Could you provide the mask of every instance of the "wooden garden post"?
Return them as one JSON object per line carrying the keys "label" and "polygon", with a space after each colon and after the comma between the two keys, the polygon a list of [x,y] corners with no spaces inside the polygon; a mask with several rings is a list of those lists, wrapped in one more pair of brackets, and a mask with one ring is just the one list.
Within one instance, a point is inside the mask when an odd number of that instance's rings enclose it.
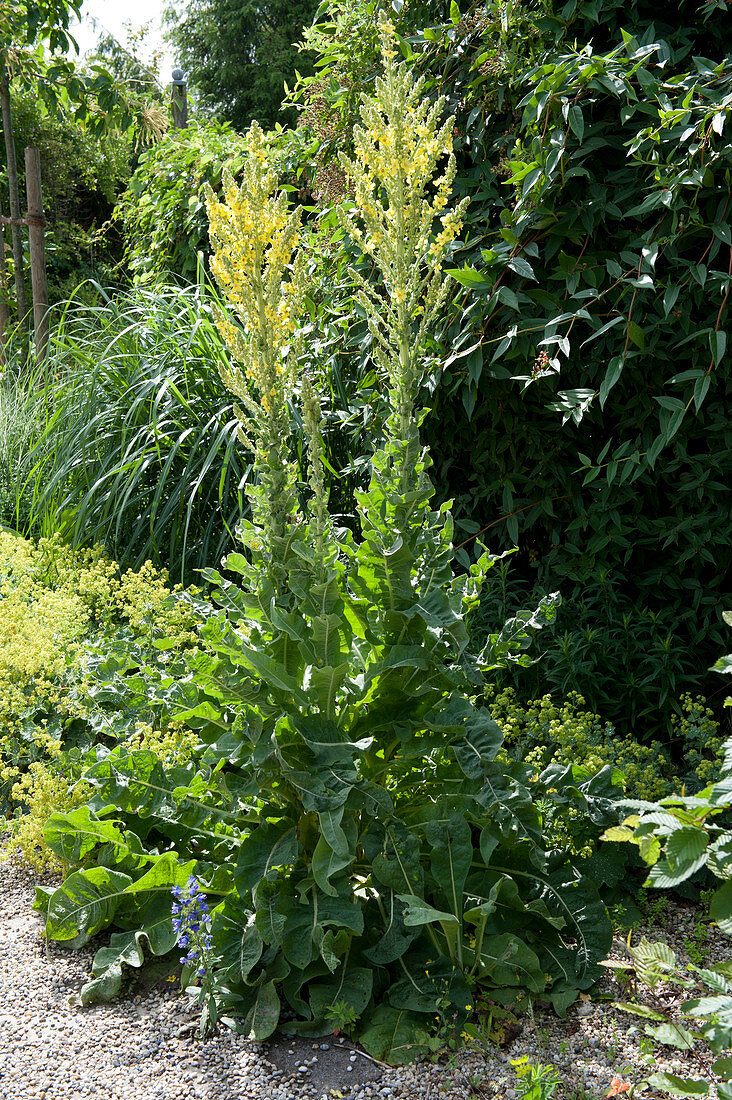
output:
{"label": "wooden garden post", "polygon": [[42,360],[46,353],[49,329],[48,312],[48,297],[44,233],[46,222],[43,211],[41,184],[40,154],[37,148],[27,147],[25,151],[26,182],[27,192],[27,218],[32,288],[36,354],[37,360]]}
{"label": "wooden garden post", "polygon": [[4,225],[0,222],[0,364],[4,363],[5,359],[5,336],[8,326],[9,317],[7,296],[7,274],[5,254],[5,230]]}
{"label": "wooden garden post", "polygon": [[10,101],[8,76],[4,67],[0,79],[0,98],[7,162],[12,241],[14,264],[14,278],[19,322],[22,323],[26,317],[27,311],[23,273],[23,254],[22,245],[20,204]]}
{"label": "wooden garden post", "polygon": [[188,116],[187,93],[187,84],[183,70],[177,68],[172,71],[172,80],[171,99],[173,122],[174,128],[181,129],[187,127]]}

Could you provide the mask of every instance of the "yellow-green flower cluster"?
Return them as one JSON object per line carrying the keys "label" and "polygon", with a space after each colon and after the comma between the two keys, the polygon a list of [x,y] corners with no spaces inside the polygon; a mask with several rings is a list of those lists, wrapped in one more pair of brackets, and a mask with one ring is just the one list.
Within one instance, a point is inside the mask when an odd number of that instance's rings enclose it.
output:
{"label": "yellow-green flower cluster", "polygon": [[550,694],[522,705],[518,702],[512,689],[506,688],[490,699],[491,713],[503,732],[506,740],[506,752],[509,757],[517,754],[538,772],[551,763],[579,764],[594,772],[611,763],[623,774],[626,793],[634,797],[655,800],[669,793],[671,786],[666,774],[667,762],[660,742],[644,745],[630,738],[620,738],[612,725],[586,709],[584,697],[573,691],[564,702],[556,703]]}
{"label": "yellow-green flower cluster", "polygon": [[248,155],[244,165],[242,182],[239,186],[226,171],[223,178],[224,201],[218,201],[209,187],[207,198],[210,235],[213,248],[212,270],[240,323],[240,328],[225,313],[219,313],[217,323],[240,369],[225,374],[225,382],[244,403],[251,403],[250,387],[242,384],[241,371],[256,388],[265,410],[291,386],[296,362],[290,351],[304,294],[304,258],[295,255],[299,239],[299,211],[288,213],[286,192],[275,195],[277,175],[270,166],[263,133],[255,121],[245,138]]}
{"label": "yellow-green flower cluster", "polygon": [[39,871],[63,869],[61,863],[45,843],[43,832],[50,817],[57,812],[69,812],[88,800],[92,792],[91,787],[77,778],[63,763],[37,760],[30,763],[26,771],[19,777],[12,790],[12,799],[25,807],[26,812],[7,821],[9,832],[0,849],[0,860],[19,855],[25,863]]}
{"label": "yellow-green flower cluster", "polygon": [[[0,531],[0,781],[11,799],[27,812],[13,831],[13,847],[20,845],[26,854],[41,849],[42,827],[51,806],[61,809],[76,805],[75,782],[63,753],[59,732],[70,719],[85,719],[84,654],[89,636],[124,624],[139,638],[165,637],[170,647],[181,649],[196,641],[195,614],[187,602],[172,600],[166,574],[147,563],[139,570],[124,573],[97,548],[77,551],[65,546],[57,536],[34,543],[10,533]],[[166,752],[184,751],[188,735],[173,727],[158,735]],[[78,690],[68,690],[73,679]]]}
{"label": "yellow-green flower cluster", "polygon": [[522,705],[518,702],[512,689],[507,688],[496,694],[490,686],[487,691],[493,716],[505,735],[507,756],[518,756],[538,772],[551,763],[576,763],[596,772],[609,763],[622,773],[626,792],[629,796],[654,801],[682,788],[691,794],[719,776],[722,741],[714,714],[702,697],[682,696],[680,702],[682,714],[671,718],[676,746],[681,748],[682,765],[673,766],[660,741],[643,744],[630,737],[620,737],[612,725],[586,709],[584,697],[573,691],[561,705],[550,694]]}
{"label": "yellow-green flower cluster", "polygon": [[[17,737],[23,719],[35,710],[52,708],[67,713],[62,674],[77,658],[80,643],[90,622],[94,601],[87,602],[72,582],[66,563],[60,560],[55,540],[44,540],[36,546],[12,534],[0,532],[0,763],[3,741],[9,737]],[[52,738],[42,746],[53,755],[56,740]],[[44,742],[45,734],[39,729],[38,742]],[[7,779],[4,768],[0,767],[0,777]]]}
{"label": "yellow-green flower cluster", "polygon": [[190,761],[199,742],[199,738],[195,732],[178,721],[171,720],[161,727],[148,723],[136,723],[134,730],[125,738],[125,746],[129,751],[146,750],[153,752],[164,767],[172,767],[182,765]]}
{"label": "yellow-green flower cluster", "polygon": [[375,262],[387,293],[359,278],[359,297],[370,318],[370,328],[377,347],[377,358],[388,377],[403,416],[409,417],[419,381],[421,354],[430,323],[442,307],[449,287],[441,268],[447,249],[460,231],[467,199],[447,210],[457,166],[452,149],[453,118],[440,122],[445,107],[443,98],[432,104],[422,96],[424,80],[414,81],[407,66],[396,61],[394,27],[385,20],[380,24],[384,75],[376,81],[375,97],[362,97],[361,124],[354,129],[354,158],[341,155],[341,163],[354,189],[356,209],[352,215],[342,209],[339,216],[346,231]]}
{"label": "yellow-green flower cluster", "polygon": [[[158,569],[148,560],[137,571],[129,570],[117,578],[113,589],[114,609],[141,636],[165,637],[171,646],[178,650],[198,643],[195,614],[190,604],[170,597],[182,593],[182,586],[169,587],[167,571]],[[187,590],[190,595],[196,595],[200,590],[191,586]],[[117,572],[116,563],[111,563]]]}

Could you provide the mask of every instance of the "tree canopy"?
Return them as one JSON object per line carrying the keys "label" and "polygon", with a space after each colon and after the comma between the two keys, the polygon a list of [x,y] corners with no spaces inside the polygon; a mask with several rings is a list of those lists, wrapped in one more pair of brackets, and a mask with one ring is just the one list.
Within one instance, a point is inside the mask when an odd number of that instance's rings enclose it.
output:
{"label": "tree canopy", "polygon": [[306,74],[312,71],[312,62],[308,55],[298,52],[296,45],[302,37],[303,28],[311,23],[317,5],[314,0],[189,0],[184,10],[172,5],[166,12],[169,40],[176,50],[179,64],[188,73],[190,84],[197,94],[201,106],[243,129],[255,118],[267,129],[283,119],[280,109],[285,93],[285,84],[292,88],[299,73]]}

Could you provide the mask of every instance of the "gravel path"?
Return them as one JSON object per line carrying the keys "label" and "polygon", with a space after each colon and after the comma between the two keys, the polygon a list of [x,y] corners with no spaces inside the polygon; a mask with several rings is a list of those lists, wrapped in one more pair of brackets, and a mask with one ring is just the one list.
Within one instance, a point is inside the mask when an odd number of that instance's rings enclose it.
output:
{"label": "gravel path", "polygon": [[[441,1066],[424,1065],[384,1071],[343,1040],[326,1043],[280,1041],[259,1045],[227,1032],[201,1043],[193,1037],[187,998],[162,976],[150,989],[133,983],[116,1003],[80,1009],[75,997],[89,975],[93,946],[77,952],[43,939],[41,921],[31,909],[35,876],[19,866],[3,863],[0,867],[0,1100],[253,1100],[322,1100],[466,1100],[473,1096],[515,1100],[519,1092],[510,1061],[526,1054],[530,1061],[556,1065],[561,1079],[556,1097],[571,1100],[604,1098],[613,1077],[636,1083],[657,1068],[680,1072],[686,1058],[697,1074],[709,1063],[666,1047],[668,1058],[659,1058],[645,1049],[644,1021],[614,1010],[608,1002],[578,1004],[563,1022],[545,1012],[524,1019],[521,1033],[505,1048],[467,1049]],[[694,912],[669,904],[664,919],[648,938],[668,937],[679,951],[693,932]],[[729,957],[727,937],[712,934],[703,946],[709,960]],[[610,976],[600,985],[599,995],[620,995]]]}

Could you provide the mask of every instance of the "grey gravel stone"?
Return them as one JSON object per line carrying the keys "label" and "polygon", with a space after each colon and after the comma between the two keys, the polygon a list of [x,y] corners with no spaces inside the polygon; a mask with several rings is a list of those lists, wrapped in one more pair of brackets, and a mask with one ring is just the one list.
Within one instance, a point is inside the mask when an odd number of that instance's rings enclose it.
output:
{"label": "grey gravel stone", "polygon": [[[427,1063],[390,1069],[376,1065],[340,1038],[332,1043],[280,1040],[284,1052],[293,1051],[288,1064],[277,1067],[268,1060],[273,1044],[251,1042],[228,1031],[201,1043],[192,1036],[197,1019],[190,1014],[187,999],[175,988],[137,990],[113,1003],[79,1009],[78,992],[89,977],[95,944],[76,952],[42,938],[42,923],[31,907],[36,876],[13,864],[0,864],[0,1100],[323,1100],[333,1100],[340,1092],[344,1100],[465,1100],[476,1096],[512,1100],[519,1094],[511,1061],[525,1055],[531,1062],[554,1065],[560,1078],[555,1100],[580,1100],[579,1090],[586,1090],[585,1099],[604,1098],[614,1076],[636,1085],[655,1070],[706,1076],[711,1059],[701,1046],[691,1055],[665,1047],[652,1056],[640,1049],[645,1035],[635,1018],[614,1009],[609,999],[623,1000],[623,992],[611,972],[602,980],[598,991],[609,1000],[582,1003],[570,1009],[566,1021],[539,1007],[523,1019],[523,1031],[505,1050],[472,1044],[437,1067]],[[685,938],[694,919],[682,908],[670,902],[663,927],[641,930],[651,939],[666,938],[684,961]],[[710,963],[729,958],[729,939],[714,931],[707,942]],[[338,1075],[325,1087],[320,1076],[337,1055]],[[625,947],[618,940],[613,951],[619,958]],[[717,1100],[712,1087],[708,1100]]]}

